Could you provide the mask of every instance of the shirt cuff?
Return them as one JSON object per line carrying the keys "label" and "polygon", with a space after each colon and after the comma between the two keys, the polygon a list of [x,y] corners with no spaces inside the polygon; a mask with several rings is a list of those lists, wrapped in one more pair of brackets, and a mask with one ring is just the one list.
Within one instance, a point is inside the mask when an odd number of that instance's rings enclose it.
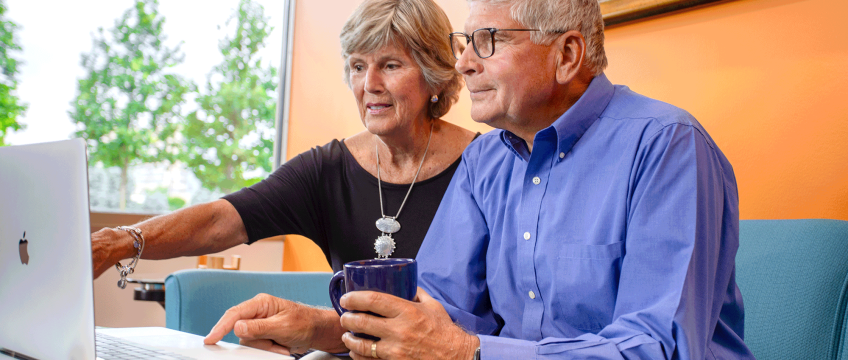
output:
{"label": "shirt cuff", "polygon": [[480,340],[481,352],[481,360],[506,359],[536,359],[536,344],[530,341],[485,335],[477,335]]}

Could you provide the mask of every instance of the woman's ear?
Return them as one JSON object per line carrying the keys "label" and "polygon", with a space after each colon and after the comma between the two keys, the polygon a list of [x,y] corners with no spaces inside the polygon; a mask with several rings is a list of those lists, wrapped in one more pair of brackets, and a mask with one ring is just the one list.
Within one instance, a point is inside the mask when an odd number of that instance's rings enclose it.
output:
{"label": "woman's ear", "polygon": [[559,53],[557,57],[557,63],[556,78],[558,83],[564,85],[574,80],[582,68],[586,49],[586,44],[583,36],[579,31],[571,30],[562,34],[555,40],[553,44]]}

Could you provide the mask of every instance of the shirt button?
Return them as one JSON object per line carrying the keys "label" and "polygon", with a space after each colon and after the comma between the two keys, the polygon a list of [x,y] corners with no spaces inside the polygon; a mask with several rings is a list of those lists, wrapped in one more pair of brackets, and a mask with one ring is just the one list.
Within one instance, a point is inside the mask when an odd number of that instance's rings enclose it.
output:
{"label": "shirt button", "polygon": [[561,159],[565,157],[565,153],[564,152],[560,152],[559,156]]}
{"label": "shirt button", "polygon": [[534,177],[532,181],[536,185],[540,184],[540,182],[541,182],[539,177]]}
{"label": "shirt button", "polygon": [[529,240],[531,236],[532,235],[528,232],[525,232],[523,235],[525,240]]}
{"label": "shirt button", "polygon": [[531,299],[535,299],[536,296],[534,292],[533,291],[529,291],[529,296]]}

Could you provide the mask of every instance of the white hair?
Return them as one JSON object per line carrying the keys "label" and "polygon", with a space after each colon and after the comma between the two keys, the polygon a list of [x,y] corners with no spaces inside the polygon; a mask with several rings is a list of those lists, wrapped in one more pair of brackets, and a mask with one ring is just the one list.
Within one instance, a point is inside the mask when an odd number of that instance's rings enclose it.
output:
{"label": "white hair", "polygon": [[608,64],[604,48],[604,25],[598,0],[468,0],[468,2],[485,2],[495,4],[509,4],[511,17],[515,21],[527,28],[538,29],[542,31],[532,33],[531,40],[537,44],[548,45],[563,31],[578,30],[583,36],[586,42],[585,66],[596,76],[602,73]]}

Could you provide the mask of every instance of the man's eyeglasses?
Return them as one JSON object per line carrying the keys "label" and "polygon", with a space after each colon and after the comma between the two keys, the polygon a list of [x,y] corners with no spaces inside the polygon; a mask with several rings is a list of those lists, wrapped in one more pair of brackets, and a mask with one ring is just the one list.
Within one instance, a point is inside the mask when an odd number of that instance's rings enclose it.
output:
{"label": "man's eyeglasses", "polygon": [[474,30],[470,36],[463,32],[456,32],[449,34],[451,47],[454,56],[458,61],[468,44],[472,43],[475,53],[481,58],[489,58],[494,54],[495,48],[495,34],[500,31],[542,31],[538,29],[508,29],[486,28]]}

